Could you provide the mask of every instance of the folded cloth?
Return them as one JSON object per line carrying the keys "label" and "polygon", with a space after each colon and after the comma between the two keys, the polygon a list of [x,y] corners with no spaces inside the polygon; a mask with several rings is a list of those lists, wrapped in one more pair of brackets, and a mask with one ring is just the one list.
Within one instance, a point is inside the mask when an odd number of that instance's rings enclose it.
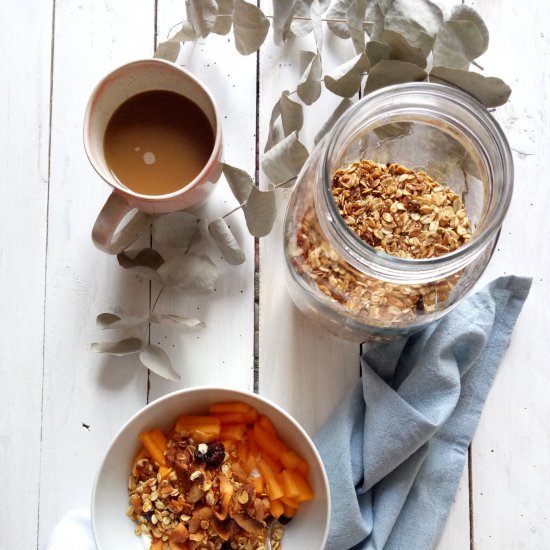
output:
{"label": "folded cloth", "polygon": [[46,550],[97,550],[93,537],[90,517],[90,513],[88,509],[75,509],[66,514],[55,527],[50,536],[46,545]]}
{"label": "folded cloth", "polygon": [[314,438],[326,468],[330,486],[332,511],[329,537],[326,550],[430,550],[437,545],[464,467],[467,450],[476,429],[483,405],[516,321],[530,288],[531,279],[510,276],[499,278],[468,298],[447,316],[417,334],[389,342],[368,344],[361,360],[363,377]]}

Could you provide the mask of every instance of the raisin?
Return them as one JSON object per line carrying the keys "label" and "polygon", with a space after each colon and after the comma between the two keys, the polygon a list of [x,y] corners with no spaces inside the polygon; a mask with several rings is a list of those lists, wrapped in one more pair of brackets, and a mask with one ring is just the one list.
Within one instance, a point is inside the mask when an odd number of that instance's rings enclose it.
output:
{"label": "raisin", "polygon": [[197,449],[195,452],[195,460],[200,461],[206,462],[206,465],[212,467],[216,467],[220,465],[223,461],[225,456],[225,449],[223,444],[218,441],[213,441],[215,442],[208,443],[207,450],[203,453]]}

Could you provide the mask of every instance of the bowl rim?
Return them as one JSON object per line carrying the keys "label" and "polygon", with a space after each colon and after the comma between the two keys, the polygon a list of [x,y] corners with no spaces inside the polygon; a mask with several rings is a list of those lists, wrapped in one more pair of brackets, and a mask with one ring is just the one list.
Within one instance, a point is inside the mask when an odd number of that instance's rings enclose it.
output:
{"label": "bowl rim", "polygon": [[232,393],[257,400],[274,408],[288,421],[296,428],[309,446],[319,466],[320,480],[326,492],[326,507],[327,519],[322,537],[323,549],[327,542],[332,510],[331,509],[331,492],[326,469],[317,448],[312,439],[298,421],[294,418],[282,407],[270,399],[257,393],[246,390],[217,386],[203,385],[179,389],[166,394],[152,401],[131,415],[112,438],[101,459],[94,478],[90,504],[90,513],[93,538],[99,550],[104,550],[99,547],[98,530],[96,524],[95,505],[100,476],[110,451],[116,442],[129,425],[142,416],[146,416],[149,410],[159,405],[163,402],[183,395],[203,391],[220,391]]}

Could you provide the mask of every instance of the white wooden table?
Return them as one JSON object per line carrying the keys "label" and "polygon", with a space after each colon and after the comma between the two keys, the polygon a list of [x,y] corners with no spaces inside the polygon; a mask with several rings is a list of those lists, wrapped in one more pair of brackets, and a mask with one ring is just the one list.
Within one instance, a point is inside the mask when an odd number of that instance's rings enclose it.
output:
{"label": "white wooden table", "polygon": [[[105,311],[145,314],[158,289],[119,267],[115,258],[95,250],[90,239],[91,226],[109,191],[89,165],[82,146],[82,119],[88,97],[98,78],[121,63],[152,55],[157,38],[164,39],[171,27],[185,17],[183,3],[172,0],[106,0],[98,3],[69,0],[6,0],[0,25],[0,55],[3,74],[0,90],[0,305],[0,459],[3,502],[0,508],[0,549],[42,549],[53,526],[69,509],[88,506],[97,466],[109,443],[125,420],[148,402],[177,388],[209,384],[256,390],[288,409],[312,435],[355,383],[359,375],[359,346],[337,340],[315,329],[295,311],[285,290],[281,227],[287,192],[280,192],[280,217],[271,235],[257,243],[247,234],[241,212],[230,218],[248,257],[246,263],[235,268],[219,262],[221,275],[214,295],[195,299],[165,291],[157,307],[159,311],[199,316],[208,327],[193,334],[154,329],[151,337],[169,353],[182,378],[178,383],[163,381],[140,366],[136,357],[116,358],[90,353],[90,342],[107,339],[95,326],[96,314]],[[439,550],[550,549],[550,401],[548,387],[550,276],[550,190],[547,159],[550,152],[550,3],[546,0],[467,1],[484,15],[492,34],[488,53],[479,60],[489,74],[500,76],[513,87],[511,101],[496,112],[514,150],[517,189],[497,249],[483,280],[510,272],[534,277],[533,287],[485,407]],[[226,37],[213,36],[184,48],[179,60],[210,87],[222,111],[226,161],[254,173],[257,147],[262,154],[271,109],[281,91],[295,86],[298,72],[269,38],[258,55],[240,56]],[[322,100],[309,110],[301,139],[309,146],[328,110],[340,100],[325,91]],[[222,181],[204,215],[222,214],[237,203]],[[336,65],[342,57],[342,42],[330,37],[325,46],[326,63]]]}

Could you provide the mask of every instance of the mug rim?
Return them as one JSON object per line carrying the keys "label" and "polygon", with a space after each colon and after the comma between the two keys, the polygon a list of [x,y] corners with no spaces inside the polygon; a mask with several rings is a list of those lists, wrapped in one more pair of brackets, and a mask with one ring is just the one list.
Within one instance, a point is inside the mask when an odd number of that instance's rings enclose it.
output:
{"label": "mug rim", "polygon": [[[221,161],[221,148],[222,140],[219,110],[212,94],[205,84],[189,71],[174,63],[160,58],[143,58],[120,65],[103,76],[94,87],[87,102],[84,119],[83,132],[84,149],[91,165],[99,176],[118,193],[136,198],[141,200],[154,202],[166,200],[182,195],[198,186],[216,163]],[[215,127],[214,132],[214,142],[210,156],[201,170],[194,178],[179,189],[168,194],[151,195],[139,193],[125,186],[112,175],[108,178],[89,152],[89,145],[90,123],[93,101],[101,87],[118,72],[140,65],[163,65],[182,74],[199,86],[212,106],[213,110]]]}

